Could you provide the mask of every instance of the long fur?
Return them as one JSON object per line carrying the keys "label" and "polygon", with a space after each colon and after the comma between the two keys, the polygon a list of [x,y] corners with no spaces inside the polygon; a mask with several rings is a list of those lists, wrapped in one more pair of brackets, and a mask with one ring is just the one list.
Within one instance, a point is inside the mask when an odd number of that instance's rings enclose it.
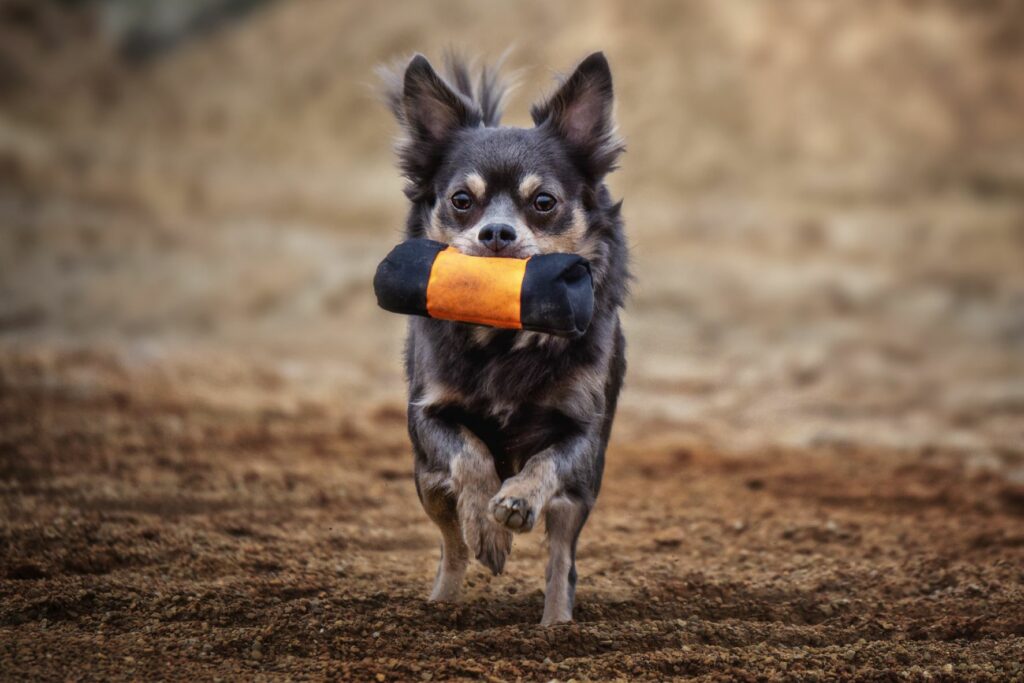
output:
{"label": "long fur", "polygon": [[616,168],[616,161],[625,149],[625,145],[614,124],[611,107],[612,95],[612,82],[607,76],[607,63],[601,52],[584,59],[570,76],[561,78],[561,83],[553,95],[544,102],[531,107],[531,116],[536,126],[553,126],[566,133],[566,119],[571,111],[574,102],[584,90],[593,89],[603,96],[597,99],[603,106],[595,107],[591,115],[591,124],[581,131],[577,140],[569,133],[573,145],[583,149],[578,149],[586,169],[592,178],[599,179]]}
{"label": "long fur", "polygon": [[[482,249],[482,226],[503,225],[516,235],[505,256],[520,258],[545,251],[573,251],[589,259],[595,284],[595,311],[587,333],[571,340],[536,333],[500,330],[426,318],[411,318],[406,345],[406,372],[409,385],[409,431],[415,456],[417,490],[425,509],[442,531],[442,558],[431,599],[447,601],[456,597],[469,556],[500,574],[511,547],[511,532],[527,532],[544,517],[551,547],[543,624],[571,619],[576,576],[576,541],[600,490],[605,454],[625,371],[625,342],[619,319],[630,277],[620,203],[613,200],[603,180],[624,149],[612,117],[612,83],[607,61],[600,52],[583,60],[550,97],[533,107],[534,129],[505,128],[499,125],[505,87],[495,67],[472,68],[470,62],[449,53],[443,77],[421,55],[414,56],[403,69],[384,70],[386,99],[402,129],[397,148],[410,206],[406,227],[407,237],[431,236],[467,250]],[[542,211],[533,204],[537,191],[557,196],[557,210]],[[470,208],[453,207],[453,194],[472,192]]]}
{"label": "long fur", "polygon": [[[495,127],[500,125],[506,99],[513,86],[512,80],[502,75],[501,70],[506,58],[505,54],[493,63],[483,62],[478,65],[475,61],[453,50],[447,50],[443,59],[444,69],[441,75],[450,86],[475,105],[484,126]],[[403,58],[377,68],[381,85],[380,92],[383,100],[400,124],[406,120],[403,102],[403,84],[405,71],[411,58]]]}
{"label": "long fur", "polygon": [[[405,193],[412,200],[422,199],[427,191],[423,184],[440,161],[440,150],[435,142],[420,135],[413,125],[406,106],[407,92],[405,77],[409,64],[418,56],[378,67],[381,96],[401,127],[394,145],[400,168],[407,182]],[[503,77],[500,70],[505,56],[495,62],[479,64],[450,49],[443,58],[444,70],[438,76],[460,99],[465,108],[463,124],[469,126],[499,127],[505,101],[512,86],[511,81]]]}

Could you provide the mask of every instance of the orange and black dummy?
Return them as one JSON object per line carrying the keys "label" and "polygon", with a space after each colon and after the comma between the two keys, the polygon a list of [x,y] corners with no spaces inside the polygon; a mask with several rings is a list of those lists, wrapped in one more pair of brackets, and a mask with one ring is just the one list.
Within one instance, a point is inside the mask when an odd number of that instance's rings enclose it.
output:
{"label": "orange and black dummy", "polygon": [[536,255],[525,259],[475,256],[466,255],[443,243],[425,239],[411,239],[396,246],[379,265],[374,280],[374,287],[379,306],[390,312],[484,325],[497,328],[527,330],[574,338],[586,332],[593,314],[594,298],[590,264],[582,256],[561,253]]}

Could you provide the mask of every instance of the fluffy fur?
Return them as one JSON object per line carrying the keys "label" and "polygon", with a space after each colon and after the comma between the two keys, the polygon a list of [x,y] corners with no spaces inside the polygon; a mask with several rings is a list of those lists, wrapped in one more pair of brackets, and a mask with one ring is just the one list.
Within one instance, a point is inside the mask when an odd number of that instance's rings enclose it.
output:
{"label": "fluffy fur", "polygon": [[[465,253],[521,258],[548,252],[576,252],[591,261],[595,287],[595,313],[588,333],[575,340],[416,317],[410,318],[405,365],[409,384],[409,431],[414,450],[417,491],[426,512],[442,531],[442,556],[431,600],[455,600],[471,555],[499,574],[511,547],[511,533],[529,531],[543,517],[550,545],[543,624],[571,621],[576,579],[574,548],[600,488],[606,447],[625,370],[624,341],[619,320],[629,278],[620,204],[613,201],[603,181],[624,149],[612,119],[613,90],[610,70],[603,53],[594,53],[581,62],[552,95],[531,108],[534,128],[522,129],[499,126],[505,86],[496,69],[484,66],[475,77],[468,63],[449,55],[443,77],[419,54],[403,67],[384,72],[387,100],[402,129],[396,151],[411,205],[406,226],[407,237],[429,237],[452,244]],[[484,236],[499,233],[514,239],[488,243]]]}

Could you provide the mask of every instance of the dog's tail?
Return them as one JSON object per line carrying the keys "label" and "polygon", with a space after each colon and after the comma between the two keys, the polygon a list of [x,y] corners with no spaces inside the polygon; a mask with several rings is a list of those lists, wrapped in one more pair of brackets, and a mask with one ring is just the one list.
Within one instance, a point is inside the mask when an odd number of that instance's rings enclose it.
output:
{"label": "dog's tail", "polygon": [[[442,76],[451,88],[473,103],[479,111],[484,126],[494,127],[499,125],[506,97],[513,86],[512,81],[502,75],[501,70],[509,51],[492,63],[480,63],[450,48],[444,53]],[[404,121],[403,90],[404,73],[408,63],[407,59],[377,69],[381,79],[384,100],[399,121]]]}

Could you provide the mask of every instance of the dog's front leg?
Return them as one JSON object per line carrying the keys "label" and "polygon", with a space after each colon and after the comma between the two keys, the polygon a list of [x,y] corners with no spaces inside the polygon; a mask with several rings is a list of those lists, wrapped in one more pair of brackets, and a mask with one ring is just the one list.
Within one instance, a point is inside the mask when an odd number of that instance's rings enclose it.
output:
{"label": "dog's front leg", "polygon": [[496,495],[490,500],[490,510],[495,520],[510,530],[519,533],[530,531],[543,513],[549,501],[565,489],[591,491],[596,495],[597,472],[594,456],[597,450],[596,434],[582,433],[566,439],[531,456],[518,474],[506,480]]}
{"label": "dog's front leg", "polygon": [[492,521],[487,504],[501,486],[491,453],[479,438],[463,426],[430,415],[421,408],[413,407],[410,426],[417,452],[417,482],[425,509],[442,531],[442,558],[432,598],[438,600],[454,600],[465,571],[466,548],[496,575],[502,572],[512,542],[511,533]]}
{"label": "dog's front leg", "polygon": [[599,464],[594,460],[597,449],[596,434],[583,434],[534,455],[519,474],[508,479],[490,503],[490,509],[496,521],[516,532],[530,531],[541,514],[545,514],[549,548],[549,561],[546,572],[545,607],[541,625],[572,621],[576,579],[575,556],[577,540],[593,503],[600,477]]}

